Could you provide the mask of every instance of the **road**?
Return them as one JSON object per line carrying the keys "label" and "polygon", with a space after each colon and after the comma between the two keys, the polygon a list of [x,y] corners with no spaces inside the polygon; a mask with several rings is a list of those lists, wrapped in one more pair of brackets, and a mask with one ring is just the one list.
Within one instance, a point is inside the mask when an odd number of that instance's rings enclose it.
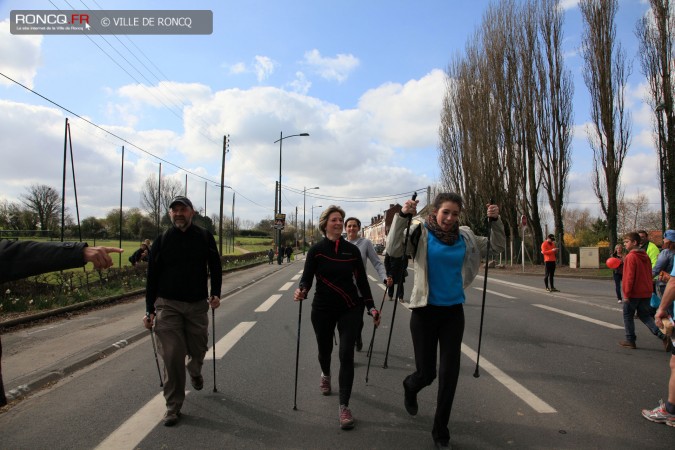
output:
{"label": "road", "polygon": [[[356,354],[356,375],[350,407],[357,422],[354,430],[339,430],[337,394],[325,397],[319,393],[319,369],[308,301],[302,309],[297,408],[293,410],[295,363],[299,308],[291,299],[303,267],[300,260],[225,298],[215,315],[215,379],[211,348],[204,367],[205,388],[188,393],[179,425],[169,429],[161,424],[164,407],[151,342],[148,335],[17,403],[0,417],[0,449],[265,448],[433,448],[431,431],[437,383],[419,393],[420,413],[412,418],[404,410],[401,380],[413,370],[414,362],[408,327],[409,310],[398,305],[394,327],[390,328],[394,303],[385,301],[383,325],[377,332],[368,383],[364,382],[368,361],[365,351]],[[666,395],[669,354],[641,323],[636,323],[638,351],[621,348],[616,343],[623,338],[622,316],[610,280],[556,279],[559,294],[543,291],[539,277],[515,276],[495,270],[489,274],[479,378],[474,377],[483,281],[481,276],[467,290],[466,327],[459,385],[450,422],[451,442],[458,449],[520,448],[529,449],[663,448],[672,440],[673,428],[643,420],[639,409],[653,406]],[[393,329],[387,369],[382,368],[390,329]],[[378,306],[384,290],[371,278]],[[140,324],[141,304],[128,318]],[[366,347],[373,327],[364,326]],[[335,350],[332,368],[337,375],[338,363]]]}

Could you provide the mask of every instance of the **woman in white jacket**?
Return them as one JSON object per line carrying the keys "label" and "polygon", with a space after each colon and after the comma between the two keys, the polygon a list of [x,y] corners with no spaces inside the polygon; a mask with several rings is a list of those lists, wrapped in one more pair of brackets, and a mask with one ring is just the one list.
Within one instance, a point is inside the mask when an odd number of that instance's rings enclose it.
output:
{"label": "woman in white jacket", "polygon": [[[454,193],[440,193],[434,201],[431,212],[424,223],[411,226],[408,252],[414,256],[414,282],[408,307],[412,310],[410,325],[415,357],[416,371],[403,380],[405,408],[409,414],[416,415],[418,410],[417,393],[436,379],[436,367],[437,351],[440,346],[439,384],[432,436],[437,447],[448,447],[450,439],[448,425],[458,379],[464,326],[463,304],[465,300],[464,290],[474,279],[479,269],[481,258],[486,255],[488,238],[475,235],[469,227],[459,226],[458,221],[463,205],[462,197]],[[406,251],[403,247],[408,220],[416,214],[417,200],[408,200],[394,219],[387,239],[386,252],[393,257],[399,257]],[[487,205],[487,217],[494,221],[491,226],[491,248],[496,253],[504,251],[505,245],[504,225],[499,218],[499,209],[497,205]]]}

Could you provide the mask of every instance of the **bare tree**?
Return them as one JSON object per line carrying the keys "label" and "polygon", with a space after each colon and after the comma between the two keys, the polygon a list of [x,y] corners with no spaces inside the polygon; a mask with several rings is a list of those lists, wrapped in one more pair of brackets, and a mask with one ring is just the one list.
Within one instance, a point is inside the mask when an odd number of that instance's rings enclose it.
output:
{"label": "bare tree", "polygon": [[61,197],[55,189],[46,185],[39,185],[35,184],[27,188],[28,192],[21,196],[21,200],[28,210],[34,213],[37,217],[37,223],[42,231],[55,229],[59,228],[60,209],[61,203]]}
{"label": "bare tree", "polygon": [[559,5],[559,0],[541,0],[539,19],[539,26],[542,45],[542,58],[538,60],[539,89],[538,114],[539,145],[537,154],[542,170],[542,184],[552,211],[555,230],[559,238],[560,246],[564,245],[564,223],[563,218],[564,196],[571,163],[572,99],[574,90],[570,71],[565,69],[562,46],[563,34],[563,13]]}
{"label": "bare tree", "polygon": [[625,88],[630,69],[627,63],[625,52],[616,38],[615,18],[618,8],[618,0],[580,0],[580,5],[584,26],[582,41],[582,51],[584,59],[583,76],[591,97],[591,126],[588,137],[594,156],[594,169],[593,188],[606,219],[609,231],[610,249],[617,243],[618,206],[617,195],[620,189],[620,174],[630,143],[630,117],[625,108]]}
{"label": "bare tree", "polygon": [[[636,27],[636,35],[640,45],[638,54],[640,59],[642,70],[649,84],[649,100],[655,115],[656,142],[660,167],[662,189],[664,189],[667,206],[667,222],[670,227],[675,226],[675,116],[673,112],[674,103],[673,80],[673,72],[675,68],[672,64],[673,47],[675,43],[675,25],[672,19],[675,7],[669,0],[650,0],[651,11],[638,21]],[[662,119],[665,112],[665,121]]]}
{"label": "bare tree", "polygon": [[166,217],[168,213],[170,202],[175,196],[180,195],[184,192],[184,186],[177,180],[164,177],[161,178],[161,188],[156,177],[151,175],[146,179],[141,198],[141,205],[143,209],[153,222],[157,224],[161,223],[161,219]]}

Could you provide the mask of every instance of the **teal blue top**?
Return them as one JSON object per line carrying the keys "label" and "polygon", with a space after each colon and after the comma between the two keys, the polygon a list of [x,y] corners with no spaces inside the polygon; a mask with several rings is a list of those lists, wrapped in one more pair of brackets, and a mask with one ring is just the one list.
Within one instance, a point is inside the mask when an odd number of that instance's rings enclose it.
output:
{"label": "teal blue top", "polygon": [[461,271],[466,251],[466,244],[462,236],[452,245],[447,245],[435,237],[430,231],[428,235],[427,255],[428,283],[429,289],[428,304],[439,306],[450,306],[465,303]]}

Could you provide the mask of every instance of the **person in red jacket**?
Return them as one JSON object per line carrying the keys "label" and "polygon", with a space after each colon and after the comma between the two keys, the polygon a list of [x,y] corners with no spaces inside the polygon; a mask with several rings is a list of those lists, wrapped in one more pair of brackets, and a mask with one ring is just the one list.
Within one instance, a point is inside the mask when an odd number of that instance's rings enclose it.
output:
{"label": "person in red jacket", "polygon": [[640,248],[640,235],[636,232],[631,232],[624,235],[623,240],[624,246],[627,252],[623,262],[622,290],[623,294],[623,314],[626,339],[619,342],[619,345],[625,348],[636,349],[636,340],[634,318],[636,310],[640,320],[649,328],[652,333],[662,340],[665,350],[670,351],[671,340],[663,334],[656,325],[654,319],[650,314],[649,304],[653,288],[651,266],[651,260],[645,251]]}
{"label": "person in red jacket", "polygon": [[558,249],[555,244],[555,238],[553,234],[549,234],[541,246],[541,252],[544,256],[545,268],[545,276],[544,281],[546,290],[550,292],[559,292],[554,286],[554,276],[556,265],[556,260]]}

